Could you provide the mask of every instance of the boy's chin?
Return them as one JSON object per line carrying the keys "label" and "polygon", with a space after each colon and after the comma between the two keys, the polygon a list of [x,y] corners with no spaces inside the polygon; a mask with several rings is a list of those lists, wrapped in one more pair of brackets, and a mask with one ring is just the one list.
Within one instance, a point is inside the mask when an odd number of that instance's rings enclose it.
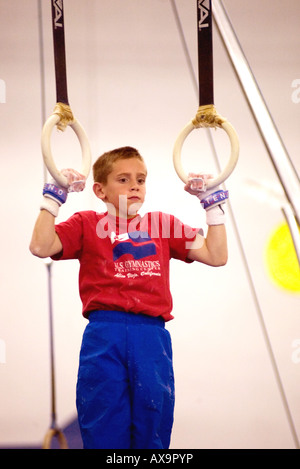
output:
{"label": "boy's chin", "polygon": [[126,207],[115,207],[113,204],[109,203],[106,204],[107,208],[109,214],[113,216],[117,216],[121,218],[131,218],[135,217],[138,213],[143,204],[143,203],[139,202],[137,203],[133,203],[129,205]]}
{"label": "boy's chin", "polygon": [[127,213],[128,218],[131,218],[137,215],[138,212],[141,208],[143,204],[142,202],[137,202],[139,203],[134,203],[128,206]]}

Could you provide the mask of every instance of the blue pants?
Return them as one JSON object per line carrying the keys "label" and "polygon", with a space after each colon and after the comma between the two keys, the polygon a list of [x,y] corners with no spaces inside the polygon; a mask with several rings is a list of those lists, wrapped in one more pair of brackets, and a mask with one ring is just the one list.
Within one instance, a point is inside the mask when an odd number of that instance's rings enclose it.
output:
{"label": "blue pants", "polygon": [[173,422],[174,400],[174,379],[172,361],[172,349],[170,336],[162,319],[118,311],[93,311],[89,317],[89,323],[84,331],[80,357],[77,387],[77,409],[84,449],[165,449],[169,447]]}

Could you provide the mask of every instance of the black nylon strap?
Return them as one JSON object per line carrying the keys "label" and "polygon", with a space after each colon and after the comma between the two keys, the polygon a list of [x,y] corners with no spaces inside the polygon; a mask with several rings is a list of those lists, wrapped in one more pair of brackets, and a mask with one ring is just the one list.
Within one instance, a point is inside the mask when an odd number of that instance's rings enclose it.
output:
{"label": "black nylon strap", "polygon": [[51,0],[52,10],[52,23],[53,35],[54,55],[55,65],[56,87],[56,91],[57,103],[60,102],[69,105],[68,99],[67,86],[66,61],[65,46],[64,23],[63,0]]}
{"label": "black nylon strap", "polygon": [[199,106],[214,104],[213,67],[213,49],[212,26],[212,17],[211,0],[197,0],[197,18],[198,40],[198,64],[199,86]]}

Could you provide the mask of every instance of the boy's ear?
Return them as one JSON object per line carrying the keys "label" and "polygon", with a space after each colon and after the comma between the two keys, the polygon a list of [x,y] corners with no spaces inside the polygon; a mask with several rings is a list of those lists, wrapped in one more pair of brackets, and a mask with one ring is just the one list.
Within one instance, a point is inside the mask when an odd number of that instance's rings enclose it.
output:
{"label": "boy's ear", "polygon": [[104,200],[106,196],[103,190],[104,185],[102,183],[96,182],[93,185],[93,190],[95,194],[99,199]]}

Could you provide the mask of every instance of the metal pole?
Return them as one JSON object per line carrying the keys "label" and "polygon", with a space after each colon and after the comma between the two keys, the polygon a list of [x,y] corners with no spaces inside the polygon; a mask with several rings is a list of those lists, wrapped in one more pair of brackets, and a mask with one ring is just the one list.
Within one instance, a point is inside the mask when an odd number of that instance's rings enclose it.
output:
{"label": "metal pole", "polygon": [[[298,227],[291,208],[289,204],[287,204],[281,208],[284,215],[291,234],[293,243],[294,245],[295,251],[299,266],[299,270],[300,268],[300,244],[299,229]],[[299,271],[299,276],[300,274],[300,269]]]}
{"label": "metal pole", "polygon": [[300,226],[300,185],[299,178],[271,116],[245,56],[240,45],[221,0],[215,0],[212,2],[213,16],[226,49],[249,105],[273,164],[298,223]]}

